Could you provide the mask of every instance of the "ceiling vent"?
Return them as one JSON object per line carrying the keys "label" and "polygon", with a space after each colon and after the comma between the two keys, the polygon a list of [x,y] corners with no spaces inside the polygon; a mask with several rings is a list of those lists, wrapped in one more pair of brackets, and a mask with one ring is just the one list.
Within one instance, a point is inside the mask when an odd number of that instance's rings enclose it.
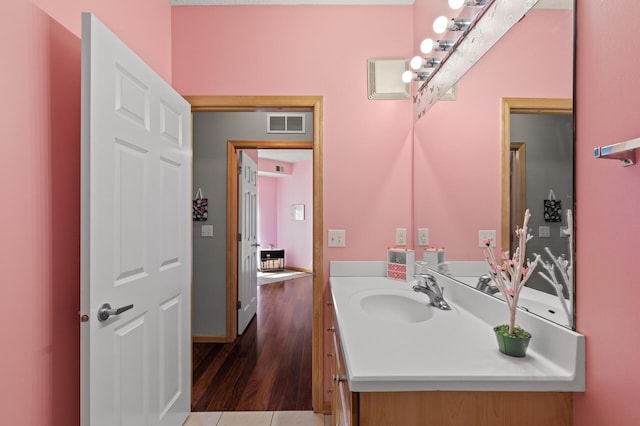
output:
{"label": "ceiling vent", "polygon": [[267,133],[305,133],[305,115],[301,113],[271,113],[267,115],[268,124]]}

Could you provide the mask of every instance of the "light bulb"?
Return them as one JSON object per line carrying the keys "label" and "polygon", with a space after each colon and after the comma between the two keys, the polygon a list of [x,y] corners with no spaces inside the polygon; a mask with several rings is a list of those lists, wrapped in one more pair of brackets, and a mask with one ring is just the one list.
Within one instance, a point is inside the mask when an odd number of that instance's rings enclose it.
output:
{"label": "light bulb", "polygon": [[402,77],[401,76],[403,82],[406,83],[410,83],[413,79],[413,72],[409,70],[403,72]]}
{"label": "light bulb", "polygon": [[465,3],[465,0],[449,0],[448,3],[450,8],[454,10],[458,10],[458,9],[462,8]]}
{"label": "light bulb", "polygon": [[414,70],[419,70],[423,65],[423,58],[420,56],[415,56],[411,59],[410,63],[410,67]]}
{"label": "light bulb", "polygon": [[443,33],[447,30],[448,24],[448,18],[444,16],[440,16],[434,20],[433,27],[434,32],[438,34],[442,34]]}
{"label": "light bulb", "polygon": [[420,49],[423,54],[427,54],[431,53],[434,47],[434,40],[430,38],[426,38],[428,39],[425,39],[421,42]]}

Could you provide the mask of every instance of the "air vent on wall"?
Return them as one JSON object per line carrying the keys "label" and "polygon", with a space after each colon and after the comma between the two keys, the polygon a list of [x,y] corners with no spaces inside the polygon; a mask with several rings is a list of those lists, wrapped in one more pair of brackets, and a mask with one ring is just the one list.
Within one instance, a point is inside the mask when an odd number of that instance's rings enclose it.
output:
{"label": "air vent on wall", "polygon": [[407,59],[401,59],[387,58],[381,59],[368,59],[368,99],[374,100],[397,99],[409,99],[411,96],[411,89],[410,85],[403,82],[400,77],[404,71],[409,69],[409,63]]}
{"label": "air vent on wall", "polygon": [[305,115],[298,113],[275,113],[271,114],[267,114],[268,124],[267,133],[305,133]]}

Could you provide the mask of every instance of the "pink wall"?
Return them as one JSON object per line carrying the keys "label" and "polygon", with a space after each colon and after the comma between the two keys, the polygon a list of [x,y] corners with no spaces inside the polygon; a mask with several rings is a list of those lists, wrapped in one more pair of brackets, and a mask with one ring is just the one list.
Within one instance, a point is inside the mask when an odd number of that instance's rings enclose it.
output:
{"label": "pink wall", "polygon": [[[259,176],[258,210],[258,241],[261,245],[261,249],[267,248],[269,244],[273,244],[278,248],[285,249],[285,261],[287,267],[294,267],[312,271],[313,267],[313,222],[312,218],[313,200],[313,166],[311,159],[293,164],[280,162],[276,164],[286,165],[285,169],[290,176],[280,178]],[[289,212],[292,204],[305,204],[305,221],[293,221]],[[259,169],[263,171],[263,166],[277,163],[272,161],[261,159],[259,163]]]}
{"label": "pink wall", "polygon": [[[371,101],[367,99],[367,58],[410,57],[413,32],[411,6],[228,6],[212,8],[195,6],[174,8],[172,15],[174,87],[183,95],[323,95],[323,175],[324,229],[346,229],[346,248],[324,248],[324,273],[326,290],[329,260],[359,260],[384,259],[386,247],[393,245],[395,227],[412,228],[411,190],[412,106],[410,100]],[[329,379],[327,362],[325,368],[325,384]],[[331,343],[325,334],[325,347]],[[325,320],[329,317],[327,307]]]}
{"label": "pink wall", "polygon": [[[572,94],[572,16],[570,11],[535,10],[531,12],[477,63],[457,84],[457,101],[442,101],[433,106],[415,125],[414,169],[416,197],[414,201],[415,226],[430,228],[430,245],[446,248],[446,257],[450,260],[483,260],[483,253],[478,247],[478,229],[496,229],[500,242],[501,128],[501,97],[571,98]],[[539,31],[544,22],[545,31]]]}
{"label": "pink wall", "polygon": [[[293,173],[291,177],[278,179],[278,247],[285,249],[285,262],[288,267],[294,267],[313,271],[313,188],[312,184],[313,178],[313,168],[312,159],[293,163]],[[305,221],[296,221],[292,219],[290,212],[291,204],[303,204],[305,209]]]}
{"label": "pink wall", "polygon": [[0,170],[1,223],[0,256],[2,264],[2,297],[0,301],[0,378],[0,423],[8,425],[73,425],[79,423],[79,222],[80,194],[80,13],[85,10],[95,12],[102,21],[114,27],[123,40],[135,49],[166,78],[171,78],[170,33],[170,8],[167,3],[150,0],[135,2],[123,0],[107,1],[53,0],[47,1],[5,0],[0,17],[0,91],[3,95],[0,118],[6,160]]}
{"label": "pink wall", "polygon": [[[93,11],[167,80],[172,77],[183,94],[318,94],[325,97],[325,228],[347,228],[347,249],[325,249],[325,259],[380,259],[380,252],[393,241],[393,227],[410,225],[411,210],[396,207],[410,204],[411,160],[411,108],[408,101],[366,101],[365,58],[412,55],[412,9],[408,7],[326,8],[297,7],[272,9],[224,7],[214,12],[191,7],[173,9],[173,38],[168,40],[170,7],[164,1],[44,1],[6,0],[0,18],[0,51],[5,62],[0,69],[0,90],[6,101],[1,104],[0,118],[7,160],[0,170],[2,239],[0,245],[3,272],[3,296],[0,300],[1,377],[0,406],[2,424],[74,426],[79,420],[79,163],[80,11]],[[592,148],[638,136],[636,112],[640,109],[636,74],[640,57],[625,53],[634,48],[634,18],[640,14],[640,3],[585,0],[578,7],[577,170],[577,227],[578,330],[587,336],[587,392],[574,396],[575,425],[640,424],[637,404],[640,373],[636,367],[640,344],[636,339],[638,324],[636,309],[640,288],[634,283],[636,254],[633,243],[640,239],[637,212],[640,208],[640,194],[632,188],[640,184],[640,166],[621,168],[617,162],[592,159]],[[302,50],[294,57],[306,60],[305,65],[267,49],[266,41],[289,41]],[[249,62],[247,51],[259,59],[261,79],[253,78],[257,67]],[[623,47],[611,44],[610,40],[622,40]],[[173,59],[168,46],[175,43]],[[613,296],[608,304],[602,294]]]}
{"label": "pink wall", "polygon": [[[593,148],[639,137],[638,114],[640,110],[640,87],[637,76],[640,63],[638,52],[638,28],[634,21],[640,14],[640,2],[604,2],[592,0],[578,2],[577,101],[576,197],[577,291],[577,329],[586,336],[587,354],[587,393],[574,396],[575,425],[584,426],[615,425],[640,425],[640,396],[638,358],[640,352],[638,302],[640,298],[636,267],[638,262],[637,243],[640,239],[640,224],[638,217],[640,206],[640,165],[622,168],[618,161],[593,159]],[[611,45],[607,40],[621,40],[619,45]]]}
{"label": "pink wall", "polygon": [[412,108],[410,100],[390,101],[369,101],[367,97],[366,60],[377,57],[405,57],[410,55],[412,10],[411,6],[281,6],[228,6],[212,8],[194,6],[175,8],[173,14],[174,83],[178,91],[186,95],[210,94],[225,95],[322,95],[324,99],[324,228],[346,228],[347,248],[325,250],[325,261],[336,259],[383,259],[385,247],[393,243],[395,227],[411,227],[412,212],[409,208],[397,209],[398,205],[409,206],[411,201],[411,144]]}
{"label": "pink wall", "polygon": [[[289,175],[291,175],[292,171],[292,164],[290,163],[261,158],[263,159],[259,159],[259,163],[258,165],[259,171],[263,171],[271,173],[278,173]],[[277,172],[276,168],[278,165],[281,169],[281,172]]]}
{"label": "pink wall", "polygon": [[278,186],[278,178],[259,176],[258,187],[258,227],[257,225],[259,249],[267,249],[270,243],[277,247],[278,242],[277,235],[277,208]]}

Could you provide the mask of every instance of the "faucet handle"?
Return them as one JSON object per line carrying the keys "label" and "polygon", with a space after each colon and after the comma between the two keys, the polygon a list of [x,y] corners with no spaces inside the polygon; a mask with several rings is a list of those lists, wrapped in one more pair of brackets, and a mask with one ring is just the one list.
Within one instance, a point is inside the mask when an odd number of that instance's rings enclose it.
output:
{"label": "faucet handle", "polygon": [[431,274],[419,274],[418,284],[423,287],[430,289],[440,296],[443,296],[444,289],[439,286],[435,277]]}

